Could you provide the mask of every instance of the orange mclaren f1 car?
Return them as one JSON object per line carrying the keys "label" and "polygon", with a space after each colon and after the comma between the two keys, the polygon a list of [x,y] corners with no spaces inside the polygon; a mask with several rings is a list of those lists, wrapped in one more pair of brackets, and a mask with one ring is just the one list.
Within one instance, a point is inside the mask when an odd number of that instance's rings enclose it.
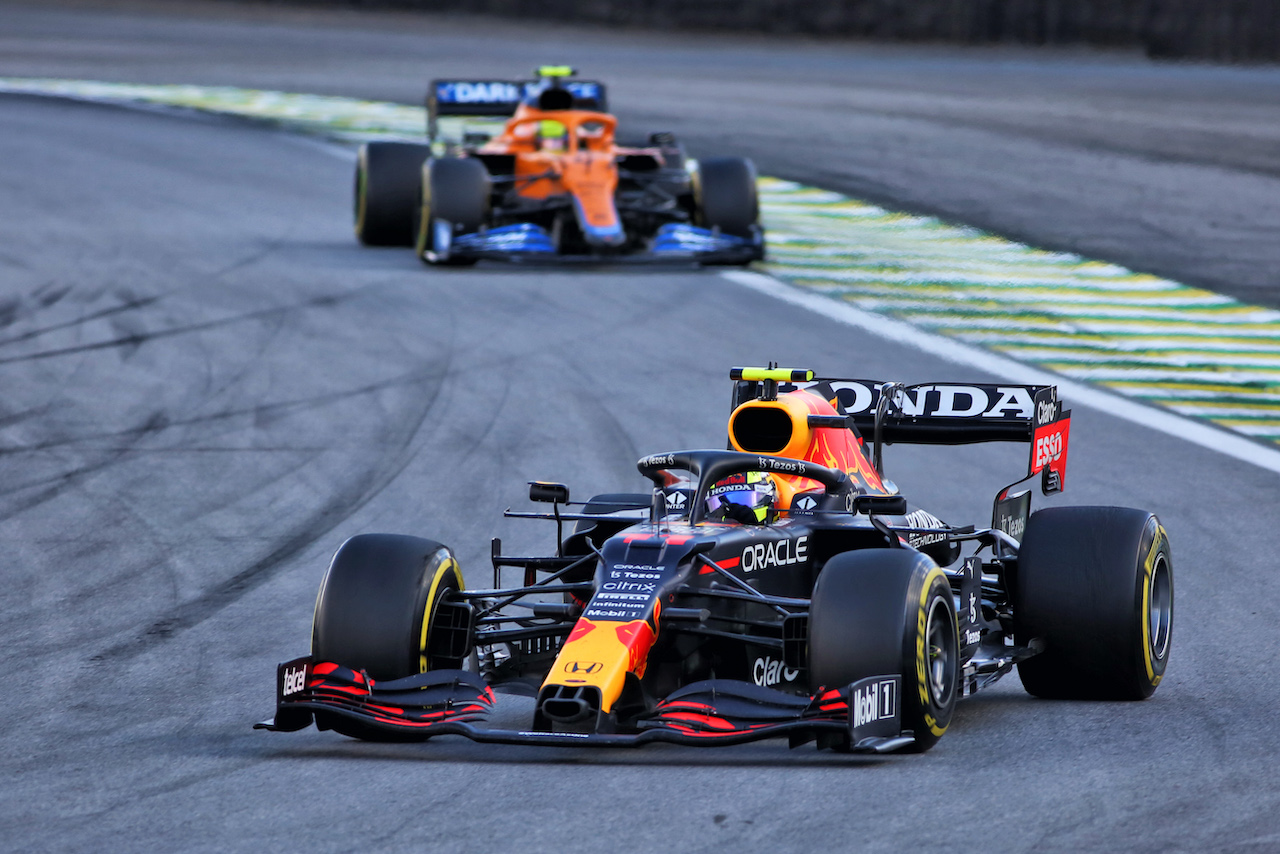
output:
{"label": "orange mclaren f1 car", "polygon": [[[643,457],[637,468],[654,485],[650,493],[600,495],[574,506],[564,484],[533,483],[530,498],[552,504],[550,512],[507,514],[553,521],[558,534],[552,555],[510,556],[493,540],[491,587],[467,587],[451,550],[436,541],[390,534],[355,535],[339,548],[322,583],[314,614],[310,655],[278,665],[276,715],[259,727],[288,732],[312,726],[367,740],[418,740],[453,734],[484,742],[631,747],[655,741],[713,746],[774,737],[852,752],[922,751],[947,731],[956,702],[1017,668],[1027,691],[1042,697],[1142,699],[1157,689],[1169,659],[1174,579],[1166,530],[1151,512],[1113,507],[1054,507],[1030,513],[1031,492],[1012,489],[1035,476],[1046,493],[1062,490],[1071,422],[1051,386],[934,383],[912,386],[856,379],[814,378],[811,372],[772,368],[735,369],[729,450],[676,451]],[[961,444],[992,441],[1028,444],[1027,475],[998,494],[990,526],[953,526],[910,504],[884,476],[882,446],[891,443]],[[534,698],[526,729],[501,729],[487,725],[498,691]]]}
{"label": "orange mclaren f1 car", "polygon": [[[427,264],[470,264],[480,260],[680,260],[711,264],[744,264],[764,256],[753,164],[739,157],[690,161],[670,134],[658,133],[635,145],[616,141],[617,118],[605,112],[605,87],[599,82],[573,79],[567,67],[543,67],[536,81],[433,81],[428,98],[428,142],[370,142],[359,150],[355,186],[355,231],[361,242],[370,245],[411,245]],[[499,118],[506,120],[496,136],[488,133]],[[470,121],[445,132],[443,122]]]}

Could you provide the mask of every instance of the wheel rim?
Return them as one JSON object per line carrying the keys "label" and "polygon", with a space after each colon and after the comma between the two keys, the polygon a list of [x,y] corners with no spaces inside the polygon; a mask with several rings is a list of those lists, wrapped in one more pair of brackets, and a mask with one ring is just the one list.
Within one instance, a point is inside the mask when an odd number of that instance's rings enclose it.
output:
{"label": "wheel rim", "polygon": [[936,707],[944,708],[951,702],[956,682],[957,642],[948,603],[939,596],[931,605],[926,625],[927,660],[927,680],[931,701]]}
{"label": "wheel rim", "polygon": [[1152,571],[1148,584],[1148,621],[1150,650],[1153,660],[1163,660],[1168,650],[1172,617],[1172,582],[1170,568],[1163,554],[1160,554]]}

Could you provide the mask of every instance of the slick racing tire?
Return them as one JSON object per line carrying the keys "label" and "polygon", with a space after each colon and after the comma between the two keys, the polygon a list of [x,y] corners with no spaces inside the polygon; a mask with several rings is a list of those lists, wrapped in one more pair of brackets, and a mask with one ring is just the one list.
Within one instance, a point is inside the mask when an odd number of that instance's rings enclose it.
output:
{"label": "slick racing tire", "polygon": [[759,211],[755,167],[751,161],[743,158],[715,158],[699,162],[698,168],[693,174],[693,192],[698,224],[706,228],[719,228],[723,233],[745,238],[751,238],[758,219]]}
{"label": "slick racing tire", "polygon": [[1062,699],[1144,700],[1157,689],[1167,666],[1170,649],[1174,596],[1172,563],[1167,535],[1156,516],[1142,510],[1108,507],[1063,507],[1040,510],[1030,516],[1019,551],[1013,602],[1015,641],[1022,646],[1040,638],[1045,651],[1018,664],[1020,678],[1027,691],[1037,697]]}
{"label": "slick racing tire", "polygon": [[424,263],[457,266],[474,264],[477,259],[460,257],[450,252],[449,243],[455,235],[473,233],[485,223],[489,211],[491,182],[488,172],[480,161],[468,158],[442,158],[427,160],[420,169],[419,204],[414,207],[413,220],[416,253]]}
{"label": "slick racing tire", "polygon": [[901,726],[915,733],[914,751],[922,752],[934,746],[950,724],[959,690],[960,655],[954,599],[946,576],[928,556],[909,549],[874,549],[837,555],[824,566],[815,584],[810,605],[808,666],[811,690],[842,688],[864,677],[894,674],[902,675]]}
{"label": "slick racing tire", "polygon": [[354,230],[361,244],[372,246],[412,246],[414,242],[414,212],[418,202],[418,182],[421,169],[431,150],[425,145],[408,143],[372,142],[361,146],[358,153],[354,191]]}
{"label": "slick racing tire", "polygon": [[459,666],[456,660],[446,662],[433,657],[433,621],[447,592],[462,590],[463,579],[450,549],[434,541],[409,536],[385,534],[364,534],[349,538],[336,552],[320,588],[313,622],[312,655],[316,660],[333,662],[358,671],[363,670],[375,680],[395,680],[443,666]]}

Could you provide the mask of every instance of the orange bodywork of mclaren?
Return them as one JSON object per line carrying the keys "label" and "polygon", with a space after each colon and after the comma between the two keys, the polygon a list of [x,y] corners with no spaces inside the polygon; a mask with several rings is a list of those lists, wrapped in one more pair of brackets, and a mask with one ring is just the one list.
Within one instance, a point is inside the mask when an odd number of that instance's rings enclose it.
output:
{"label": "orange bodywork of mclaren", "polygon": [[622,226],[615,204],[618,177],[617,158],[619,151],[615,144],[616,118],[608,114],[586,110],[541,110],[522,104],[506,125],[503,133],[478,150],[477,154],[506,155],[515,157],[516,194],[538,200],[565,194],[571,195],[579,209],[584,230],[601,235],[616,235],[623,240]]}

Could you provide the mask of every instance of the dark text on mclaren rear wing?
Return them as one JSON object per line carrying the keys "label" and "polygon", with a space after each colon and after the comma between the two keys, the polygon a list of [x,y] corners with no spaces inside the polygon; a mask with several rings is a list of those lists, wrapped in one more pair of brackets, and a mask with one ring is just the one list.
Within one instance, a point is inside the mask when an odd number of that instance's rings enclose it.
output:
{"label": "dark text on mclaren rear wing", "polygon": [[[426,98],[428,138],[434,140],[438,132],[437,119],[442,116],[511,117],[520,103],[537,94],[551,83],[547,80],[475,80],[436,79],[431,82]],[[607,110],[606,90],[604,84],[595,80],[566,80],[559,84],[574,96],[575,107],[603,111]]]}

